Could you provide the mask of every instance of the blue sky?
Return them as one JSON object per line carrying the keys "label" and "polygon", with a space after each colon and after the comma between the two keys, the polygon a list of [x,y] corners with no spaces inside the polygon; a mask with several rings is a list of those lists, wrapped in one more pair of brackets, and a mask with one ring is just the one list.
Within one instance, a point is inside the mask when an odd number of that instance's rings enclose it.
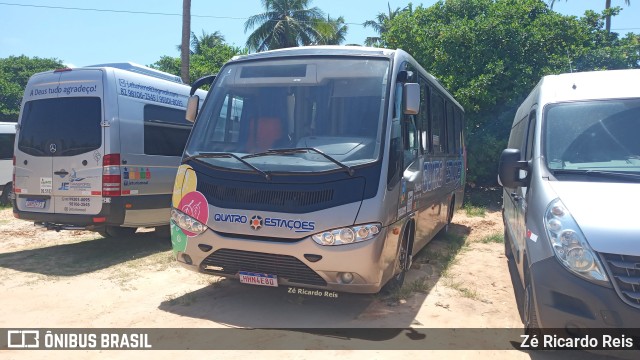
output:
{"label": "blue sky", "polygon": [[[180,43],[181,29],[181,17],[177,15],[154,15],[42,8],[8,5],[15,4],[75,8],[180,14],[182,10],[182,0],[116,0],[106,1],[84,0],[27,0],[0,0],[0,58],[17,55],[57,58],[75,66],[83,66],[100,63],[130,61],[146,65],[153,63],[163,55],[180,56],[175,46]],[[247,17],[263,12],[261,0],[192,0],[192,31],[198,33],[220,31],[228,43],[243,47],[248,35],[244,31],[244,22]],[[343,16],[350,25],[346,43],[363,43],[366,37],[375,35],[372,29],[357,25],[374,18],[378,13],[387,11],[387,1],[375,0],[311,0],[311,5],[316,6],[333,17]],[[612,19],[612,29],[622,34],[629,32],[640,33],[640,0],[633,0],[628,7],[623,0],[613,0],[612,4],[623,8],[622,13]],[[564,14],[581,16],[587,8],[600,12],[604,7],[605,0],[558,0],[553,9]],[[392,9],[406,6],[409,1],[389,0]],[[414,6],[421,4],[430,7],[436,0],[413,1]]]}

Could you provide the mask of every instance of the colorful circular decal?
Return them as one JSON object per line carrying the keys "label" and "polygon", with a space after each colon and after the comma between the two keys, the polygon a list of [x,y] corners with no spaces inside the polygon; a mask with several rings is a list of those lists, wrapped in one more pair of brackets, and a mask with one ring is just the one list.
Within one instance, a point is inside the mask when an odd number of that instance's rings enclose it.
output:
{"label": "colorful circular decal", "polygon": [[[197,220],[203,224],[207,224],[209,216],[208,202],[202,193],[196,191],[192,191],[184,195],[180,201],[178,208],[179,210]],[[196,234],[183,229],[184,233],[189,236],[195,236]]]}
{"label": "colorful circular decal", "polygon": [[187,242],[187,235],[172,221],[170,223],[171,235],[171,239],[173,251],[176,256],[178,252],[184,252],[186,248]]}
{"label": "colorful circular decal", "polygon": [[189,165],[181,165],[178,169],[175,180],[172,199],[172,206],[176,208],[185,194],[195,191],[197,186],[197,178],[196,174],[193,170]]}

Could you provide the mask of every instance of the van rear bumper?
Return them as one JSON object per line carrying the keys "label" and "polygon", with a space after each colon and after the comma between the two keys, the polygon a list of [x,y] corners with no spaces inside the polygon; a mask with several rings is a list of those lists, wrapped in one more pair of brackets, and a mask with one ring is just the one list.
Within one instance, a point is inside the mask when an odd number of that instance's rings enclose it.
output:
{"label": "van rear bumper", "polygon": [[[112,197],[110,203],[103,203],[102,209],[98,214],[90,215],[54,213],[31,212],[18,210],[17,205],[14,204],[13,211],[15,216],[23,220],[33,221],[54,229],[77,228],[81,228],[89,230],[98,230],[107,225],[112,226],[120,226],[125,224],[126,212],[145,210],[162,209],[167,209],[167,215],[170,207],[171,197],[170,193],[169,194],[155,195]],[[168,225],[169,221],[168,215],[165,223]],[[142,224],[138,226],[146,226]]]}
{"label": "van rear bumper", "polygon": [[590,328],[637,328],[640,323],[640,309],[624,303],[612,286],[607,287],[598,285],[582,279],[566,270],[553,256],[532,265],[530,271],[536,307],[536,313],[539,324],[541,328],[570,329],[574,332]]}

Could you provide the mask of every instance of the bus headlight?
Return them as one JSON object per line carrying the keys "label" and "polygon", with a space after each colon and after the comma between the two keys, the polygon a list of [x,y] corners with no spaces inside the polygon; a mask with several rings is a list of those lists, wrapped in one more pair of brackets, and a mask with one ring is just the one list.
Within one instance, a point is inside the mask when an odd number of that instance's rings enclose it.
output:
{"label": "bus headlight", "polygon": [[603,267],[596,255],[587,242],[573,217],[559,198],[550,203],[545,215],[545,227],[548,238],[554,251],[556,257],[567,269],[580,276],[588,280],[600,282],[609,282]]}
{"label": "bus headlight", "polygon": [[366,224],[350,227],[340,228],[327,231],[313,235],[312,238],[317,244],[329,246],[334,245],[342,245],[360,242],[372,239],[380,232],[381,224],[377,223],[370,224]]}
{"label": "bus headlight", "polygon": [[206,226],[194,218],[176,209],[171,209],[171,219],[177,226],[186,231],[195,235],[198,235],[206,231]]}

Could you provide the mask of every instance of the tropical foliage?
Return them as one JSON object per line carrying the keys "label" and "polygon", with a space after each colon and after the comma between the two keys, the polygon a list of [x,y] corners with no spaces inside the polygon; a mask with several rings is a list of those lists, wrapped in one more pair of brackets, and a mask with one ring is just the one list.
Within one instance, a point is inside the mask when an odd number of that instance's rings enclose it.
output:
{"label": "tropical foliage", "polygon": [[429,8],[419,7],[412,12],[401,12],[385,24],[389,27],[381,39],[390,48],[401,48],[409,52],[447,87],[466,109],[466,134],[468,149],[469,179],[476,182],[494,184],[496,180],[497,159],[506,142],[516,108],[543,75],[575,71],[640,67],[638,36],[631,34],[621,40],[614,34],[609,34],[602,28],[604,15],[590,12],[583,18],[564,16],[551,10],[541,0],[449,0],[439,2]]}
{"label": "tropical foliage", "polygon": [[331,44],[336,45],[343,42],[347,31],[347,27],[342,17],[334,19],[328,16],[326,20],[322,11],[316,7],[309,8],[310,0],[261,0],[266,12],[249,17],[245,23],[245,33],[250,29],[254,29],[247,39],[246,46],[249,51],[261,51],[308,45]]}
{"label": "tropical foliage", "polygon": [[63,63],[59,60],[54,58],[41,58],[35,57],[31,58],[23,55],[21,56],[11,56],[7,58],[0,58],[0,121],[17,122],[24,89],[30,76],[38,72],[46,71],[64,67]]}

